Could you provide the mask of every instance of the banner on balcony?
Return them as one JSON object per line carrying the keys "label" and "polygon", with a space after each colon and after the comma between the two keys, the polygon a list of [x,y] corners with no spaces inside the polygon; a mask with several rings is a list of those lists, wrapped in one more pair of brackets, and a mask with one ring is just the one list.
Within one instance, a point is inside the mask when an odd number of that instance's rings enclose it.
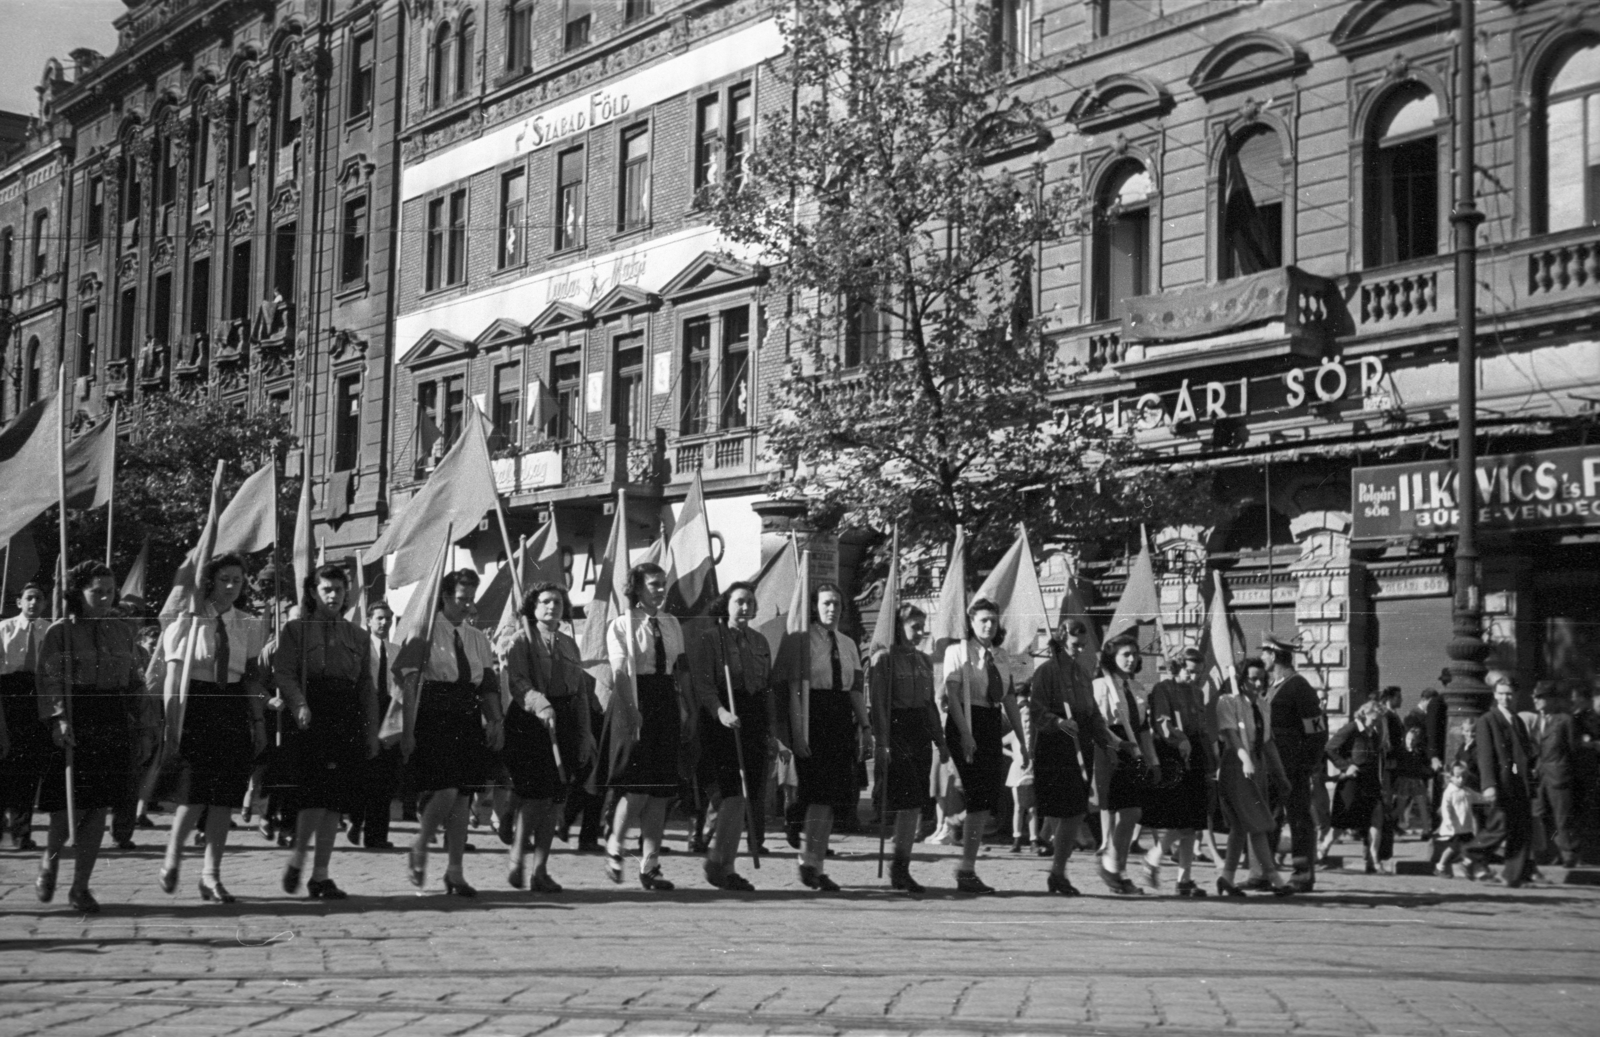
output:
{"label": "banner on balcony", "polygon": [[1122,331],[1124,339],[1142,341],[1202,338],[1273,320],[1285,320],[1291,292],[1291,271],[1286,268],[1278,268],[1212,285],[1203,285],[1127,299]]}
{"label": "banner on balcony", "polygon": [[516,457],[496,458],[492,462],[497,491],[503,494],[511,494],[546,487],[562,485],[562,471],[561,454],[559,450],[547,450],[522,454]]}
{"label": "banner on balcony", "polygon": [[[1488,532],[1550,530],[1600,525],[1600,444],[1478,458],[1476,470],[1476,489],[1479,529]],[[1456,462],[1444,460],[1353,469],[1352,474],[1353,538],[1374,538],[1428,534],[1454,534],[1459,526]]]}

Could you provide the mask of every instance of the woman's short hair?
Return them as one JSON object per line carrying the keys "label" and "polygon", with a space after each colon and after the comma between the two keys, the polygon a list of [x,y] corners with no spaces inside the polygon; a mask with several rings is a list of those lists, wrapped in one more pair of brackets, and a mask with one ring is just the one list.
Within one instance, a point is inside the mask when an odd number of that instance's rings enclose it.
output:
{"label": "woman's short hair", "polygon": [[897,645],[909,645],[905,638],[904,629],[907,623],[917,618],[926,619],[926,612],[915,604],[902,603],[896,611],[893,638],[893,643]]}
{"label": "woman's short hair", "polygon": [[114,573],[103,561],[87,560],[74,565],[68,572],[65,605],[71,615],[81,615],[86,606],[83,593],[97,580],[103,578],[115,579]]}
{"label": "woman's short hair", "polygon": [[325,564],[315,568],[306,578],[303,584],[300,608],[302,617],[310,617],[317,610],[319,603],[316,593],[317,585],[324,580],[340,582],[348,592],[350,581],[349,575],[343,567],[335,564]]}
{"label": "woman's short hair", "polygon": [[247,574],[245,563],[242,557],[236,553],[230,552],[211,558],[202,569],[199,585],[201,595],[209,595],[214,588],[216,576],[224,569],[231,566],[239,568],[242,574]]}
{"label": "woman's short hair", "polygon": [[632,567],[629,572],[626,595],[630,606],[635,606],[639,602],[644,581],[650,577],[658,575],[664,578],[666,574],[662,566],[653,562],[642,562]]}
{"label": "woman's short hair", "polygon": [[834,581],[822,581],[813,587],[809,604],[809,611],[810,619],[814,622],[820,622],[820,616],[817,608],[817,604],[824,593],[833,593],[840,598],[841,610],[844,603],[844,594],[842,588]]}
{"label": "woman's short hair", "polygon": [[756,593],[756,588],[754,584],[748,581],[736,581],[728,586],[715,600],[710,607],[709,612],[712,618],[723,619],[729,619],[731,615],[730,610],[730,604],[733,594],[740,590],[749,591],[753,597]]}
{"label": "woman's short hair", "polygon": [[445,573],[441,580],[440,589],[441,597],[452,597],[459,586],[465,586],[476,587],[480,585],[481,579],[475,571],[469,568],[464,568],[459,570]]}
{"label": "woman's short hair", "polygon": [[1515,691],[1517,687],[1517,681],[1506,671],[1496,669],[1487,671],[1484,677],[1484,682],[1492,692],[1501,683],[1507,684]]}
{"label": "woman's short hair", "polygon": [[1108,675],[1117,675],[1119,671],[1116,662],[1116,657],[1122,648],[1130,646],[1134,651],[1132,674],[1138,674],[1142,668],[1142,656],[1136,639],[1130,635],[1124,634],[1110,639],[1102,646],[1099,657],[1099,669]]}
{"label": "woman's short hair", "polygon": [[1006,632],[1003,626],[999,621],[1000,608],[995,602],[987,598],[977,598],[969,605],[966,611],[966,635],[970,639],[975,637],[972,620],[978,613],[986,611],[994,613],[996,617],[995,633],[991,639],[991,644],[999,644],[1005,640]]}
{"label": "woman's short hair", "polygon": [[561,612],[557,619],[566,619],[570,612],[570,601],[566,587],[559,584],[547,581],[533,583],[526,591],[520,605],[519,614],[530,619],[534,618],[535,610],[541,595],[552,592],[559,597],[561,604]]}

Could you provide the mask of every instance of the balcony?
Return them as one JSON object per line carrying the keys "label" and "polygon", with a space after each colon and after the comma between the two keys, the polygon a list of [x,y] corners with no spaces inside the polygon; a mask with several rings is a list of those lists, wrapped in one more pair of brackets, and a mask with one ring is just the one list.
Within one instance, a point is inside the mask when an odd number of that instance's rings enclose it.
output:
{"label": "balcony", "polygon": [[128,356],[107,360],[104,393],[105,400],[125,399],[132,395],[131,376],[134,364]]}
{"label": "balcony", "polygon": [[207,356],[209,351],[210,336],[202,331],[189,335],[186,341],[181,341],[173,355],[173,374],[181,379],[194,379],[203,378],[205,372]]}
{"label": "balcony", "polygon": [[1072,328],[1056,337],[1057,359],[1080,375],[1110,374],[1112,368],[1124,361],[1127,351],[1121,335],[1121,317]]}
{"label": "balcony", "polygon": [[240,364],[245,360],[249,328],[248,321],[239,319],[221,321],[217,328],[215,338],[215,360],[218,365]]}
{"label": "balcony", "polygon": [[1357,335],[1384,335],[1403,332],[1444,322],[1453,323],[1455,315],[1455,281],[1452,255],[1447,254],[1351,274],[1340,280],[1340,291],[1349,315],[1349,331]]}
{"label": "balcony", "polygon": [[757,431],[750,428],[741,428],[674,438],[671,481],[675,483],[691,481],[695,472],[701,472],[707,479],[753,474],[758,460]]}
{"label": "balcony", "polygon": [[[659,433],[653,440],[634,440],[627,437],[625,430],[611,425],[603,437],[564,442],[542,439],[526,445],[524,449],[508,448],[490,460],[498,491],[519,504],[584,498],[609,499],[622,484],[662,484],[665,480],[665,433]],[[425,458],[411,470],[417,482],[425,480],[436,463],[436,458]]]}
{"label": "balcony", "polygon": [[162,391],[167,387],[168,365],[168,351],[166,345],[152,338],[146,341],[140,352],[138,364],[139,385],[146,391]]}

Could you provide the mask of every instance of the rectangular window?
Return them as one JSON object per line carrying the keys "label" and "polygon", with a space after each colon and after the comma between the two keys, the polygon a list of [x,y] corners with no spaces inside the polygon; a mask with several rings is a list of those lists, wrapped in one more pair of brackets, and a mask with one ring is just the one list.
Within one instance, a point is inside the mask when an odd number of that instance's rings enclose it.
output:
{"label": "rectangular window", "polygon": [[360,376],[351,374],[339,377],[336,387],[334,425],[334,471],[353,471],[359,467],[360,455],[360,419],[361,415]]}
{"label": "rectangular window", "polygon": [[365,194],[348,199],[345,203],[342,222],[340,271],[342,285],[351,285],[364,282],[367,276],[368,200]]}
{"label": "rectangular window", "polygon": [[504,450],[517,448],[521,442],[520,402],[521,398],[521,367],[519,363],[498,365],[494,370],[493,393],[491,408],[492,434],[489,444],[491,450]]}
{"label": "rectangular window", "polygon": [[210,283],[210,258],[201,258],[193,264],[190,282],[190,318],[188,326],[189,333],[193,335],[207,332],[209,323]]}
{"label": "rectangular window", "polygon": [[506,69],[513,74],[530,70],[532,66],[532,31],[533,9],[532,0],[514,0],[508,12]]}
{"label": "rectangular window", "polygon": [[[172,206],[176,201],[178,178],[176,147],[171,139],[162,139],[157,152],[157,172],[159,176],[159,198],[161,206]],[[164,233],[171,233],[171,228],[165,228]]]}
{"label": "rectangular window", "polygon": [[152,336],[156,343],[163,346],[169,343],[171,332],[173,294],[172,276],[169,272],[156,277],[154,289],[154,306]]}
{"label": "rectangular window", "polygon": [[252,278],[252,248],[249,240],[237,244],[233,247],[229,275],[229,320],[248,321],[252,315],[252,307],[253,293],[251,284]]}
{"label": "rectangular window", "polygon": [[1379,217],[1376,226],[1378,239],[1377,261],[1384,265],[1437,254],[1438,248],[1438,142],[1433,135],[1381,148],[1377,153],[1376,188]]}
{"label": "rectangular window", "polygon": [[0,295],[11,295],[13,288],[15,249],[15,234],[12,228],[7,227],[0,234]]}
{"label": "rectangular window", "polygon": [[136,338],[137,332],[137,290],[129,287],[122,292],[119,304],[117,354],[118,358],[126,360],[134,356],[137,346]]}
{"label": "rectangular window", "polygon": [[48,264],[48,239],[50,223],[50,215],[48,210],[41,210],[35,214],[33,222],[33,255],[31,276],[35,279],[45,276]]}
{"label": "rectangular window", "polygon": [[428,201],[426,225],[425,291],[433,291],[443,284],[445,250],[445,199],[439,198]]}
{"label": "rectangular window", "polygon": [[640,126],[624,131],[621,143],[621,169],[619,175],[620,194],[619,201],[619,230],[634,230],[648,225],[650,216],[650,136],[648,126]]}
{"label": "rectangular window", "polygon": [[416,443],[417,447],[413,470],[419,475],[428,470],[433,464],[435,448],[439,447],[442,434],[440,426],[441,416],[439,409],[439,383],[430,381],[417,385]]}
{"label": "rectangular window", "polygon": [[446,448],[453,444],[462,430],[465,414],[465,379],[462,375],[445,379],[443,391],[443,421],[441,428]]}
{"label": "rectangular window", "polygon": [[712,326],[711,317],[702,317],[686,321],[683,326],[684,353],[682,379],[682,410],[680,422],[680,432],[685,435],[694,435],[708,431],[710,361]]}
{"label": "rectangular window", "polygon": [[105,200],[104,179],[98,175],[90,178],[88,185],[88,201],[85,231],[87,239],[92,242],[98,242],[104,233],[104,204]]}
{"label": "rectangular window", "polygon": [[594,10],[597,5],[595,0],[567,0],[564,21],[564,51],[571,52],[588,45],[590,41]]}
{"label": "rectangular window", "polygon": [[1099,8],[1096,27],[1100,36],[1114,35],[1157,19],[1161,16],[1161,0],[1097,0]]}
{"label": "rectangular window", "polygon": [[77,377],[93,377],[96,371],[98,348],[98,307],[92,305],[83,307],[80,313],[77,348]]}
{"label": "rectangular window", "polygon": [[354,119],[370,114],[374,93],[374,37],[371,31],[356,34],[352,41],[351,55],[348,117]]}
{"label": "rectangular window", "polygon": [[292,144],[299,138],[302,121],[303,105],[297,74],[291,69],[283,73],[280,89],[278,125],[280,149]]}
{"label": "rectangular window", "polygon": [[888,315],[880,309],[870,297],[860,297],[850,301],[848,305],[843,365],[847,368],[855,368],[886,358],[889,334]]}
{"label": "rectangular window", "polygon": [[584,150],[579,146],[558,155],[555,250],[559,251],[582,246],[584,234]]}
{"label": "rectangular window", "polygon": [[1094,295],[1092,319],[1099,321],[1124,316],[1128,298],[1147,294],[1149,262],[1149,208],[1141,207],[1126,210],[1114,216],[1104,215],[1104,225],[1096,229],[1093,242],[1094,280]]}
{"label": "rectangular window", "polygon": [[502,174],[501,182],[498,229],[499,237],[497,264],[501,269],[521,265],[524,257],[523,241],[526,192],[526,175],[524,169],[515,169]]}
{"label": "rectangular window", "polygon": [[747,306],[724,311],[721,316],[720,394],[720,427],[725,429],[742,428],[750,424],[750,312]]}
{"label": "rectangular window", "polygon": [[465,281],[466,265],[466,243],[467,193],[464,188],[451,193],[449,200],[449,230],[447,276],[447,283],[453,285]]}
{"label": "rectangular window", "polygon": [[624,0],[624,22],[631,23],[647,17],[653,13],[651,0]]}
{"label": "rectangular window", "polygon": [[297,271],[297,227],[295,223],[287,223],[276,229],[273,241],[273,286],[275,293],[286,301],[292,301],[296,295]]}
{"label": "rectangular window", "polygon": [[235,149],[234,164],[236,168],[242,169],[256,164],[256,119],[254,106],[247,92],[238,90],[235,126]]}
{"label": "rectangular window", "polygon": [[552,358],[552,383],[556,406],[545,433],[550,439],[561,442],[572,442],[582,418],[581,350],[571,349],[555,354]]}
{"label": "rectangular window", "polygon": [[703,193],[720,181],[721,107],[719,94],[700,98],[696,106],[694,173],[694,188],[697,200],[701,200]]}
{"label": "rectangular window", "polygon": [[648,390],[646,380],[642,332],[617,338],[614,347],[614,369],[612,403],[612,420],[625,438],[639,439],[648,427]]}
{"label": "rectangular window", "polygon": [[196,188],[209,185],[213,181],[215,172],[214,153],[212,139],[212,126],[210,117],[202,115],[199,121],[194,145],[193,166]]}
{"label": "rectangular window", "polygon": [[1007,71],[1015,69],[1026,62],[1028,56],[1030,8],[1029,0],[990,0],[989,19],[989,65],[991,71]]}
{"label": "rectangular window", "polygon": [[750,154],[753,120],[753,96],[749,83],[730,88],[728,101],[729,115],[725,161],[725,179],[730,189],[738,189],[744,181]]}

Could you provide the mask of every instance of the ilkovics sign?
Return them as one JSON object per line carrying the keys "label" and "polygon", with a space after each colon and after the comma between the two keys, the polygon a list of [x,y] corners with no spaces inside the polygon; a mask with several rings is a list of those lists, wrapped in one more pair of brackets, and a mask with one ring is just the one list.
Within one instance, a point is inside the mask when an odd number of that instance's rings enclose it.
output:
{"label": "ilkovics sign", "polygon": [[[1476,470],[1476,499],[1479,527],[1483,531],[1541,530],[1600,525],[1600,444],[1478,458]],[[1443,460],[1354,469],[1352,473],[1352,537],[1363,538],[1454,533],[1459,523],[1456,462]]]}

